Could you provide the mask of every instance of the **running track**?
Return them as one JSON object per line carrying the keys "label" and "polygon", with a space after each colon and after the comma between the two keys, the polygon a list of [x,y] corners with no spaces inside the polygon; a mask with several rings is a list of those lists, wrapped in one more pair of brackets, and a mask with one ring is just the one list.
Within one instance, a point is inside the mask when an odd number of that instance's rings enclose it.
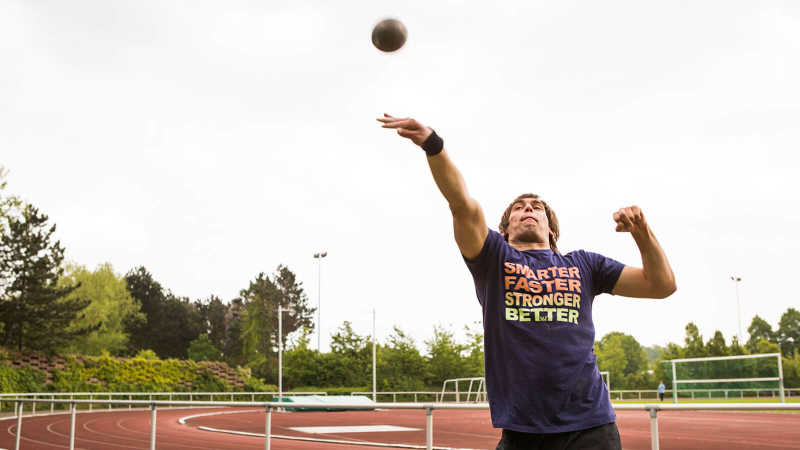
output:
{"label": "running track", "polygon": [[[659,424],[661,450],[800,449],[800,414],[696,411],[660,411]],[[343,440],[425,445],[425,412],[413,410],[387,410],[371,412],[277,413],[272,414],[273,434]],[[198,426],[258,433],[264,433],[264,411],[255,409],[237,408],[217,409],[158,409],[157,428],[157,449],[264,449],[264,438],[228,434],[202,430]],[[76,449],[140,449],[149,447],[150,410],[104,412],[78,413],[76,424]],[[457,410],[434,410],[434,446],[480,449],[494,449],[500,433],[491,427],[487,411]],[[30,450],[68,448],[69,414],[24,417],[22,428],[22,448]],[[649,417],[646,411],[617,411],[624,450],[650,449]],[[289,427],[308,426],[379,425],[418,427],[419,431],[384,432],[314,435],[293,431]],[[272,439],[272,449],[302,450],[375,449],[379,447]],[[0,419],[0,448],[13,448],[17,421],[13,418]],[[181,424],[177,421],[182,417],[219,411],[238,413],[198,417]]]}

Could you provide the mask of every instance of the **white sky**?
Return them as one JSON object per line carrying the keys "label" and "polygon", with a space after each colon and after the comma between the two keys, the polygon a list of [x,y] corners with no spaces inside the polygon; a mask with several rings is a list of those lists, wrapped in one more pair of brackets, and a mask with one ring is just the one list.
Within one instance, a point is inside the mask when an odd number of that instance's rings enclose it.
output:
{"label": "white sky", "polygon": [[[800,4],[794,1],[507,1],[496,3],[455,1],[108,1],[5,0],[0,5],[0,163],[10,170],[8,190],[41,208],[55,222],[70,259],[91,268],[108,261],[121,273],[142,264],[166,287],[181,296],[234,298],[261,270],[271,274],[280,263],[296,272],[316,306],[318,278],[313,252],[328,250],[321,269],[323,351],[329,334],[346,319],[362,334],[371,332],[371,309],[376,307],[380,340],[397,324],[422,344],[437,323],[457,330],[481,317],[472,282],[453,241],[449,211],[430,177],[422,151],[378,125],[374,118],[384,112],[415,117],[437,129],[494,229],[507,203],[523,191],[542,194],[558,213],[562,228],[561,251],[585,248],[638,266],[640,257],[630,235],[615,233],[611,214],[621,206],[640,205],[674,266],[679,290],[666,301],[599,297],[593,309],[598,338],[614,329],[634,335],[643,345],[682,342],[687,321],[696,321],[706,339],[718,328],[730,339],[737,326],[733,273],[740,275],[743,329],[756,313],[774,326],[787,307],[800,307],[796,290],[800,183]],[[410,32],[407,45],[395,54],[382,54],[370,45],[371,26],[386,16],[401,18]]]}

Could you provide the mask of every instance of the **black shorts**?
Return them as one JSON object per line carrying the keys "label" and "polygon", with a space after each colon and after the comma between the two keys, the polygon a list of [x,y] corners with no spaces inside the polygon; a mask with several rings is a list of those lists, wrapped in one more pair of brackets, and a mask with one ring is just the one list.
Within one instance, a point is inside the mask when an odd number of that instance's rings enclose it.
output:
{"label": "black shorts", "polygon": [[601,450],[621,450],[621,441],[616,422],[588,429],[570,432],[547,434],[537,434],[517,432],[504,429],[496,450]]}

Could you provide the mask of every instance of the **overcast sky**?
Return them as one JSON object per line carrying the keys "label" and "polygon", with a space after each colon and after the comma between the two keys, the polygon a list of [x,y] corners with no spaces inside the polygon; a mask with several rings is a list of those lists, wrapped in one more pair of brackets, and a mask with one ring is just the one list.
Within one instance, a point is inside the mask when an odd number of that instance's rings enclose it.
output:
{"label": "overcast sky", "polygon": [[[120,275],[141,264],[178,296],[232,299],[260,272],[272,273],[282,263],[298,274],[314,307],[318,303],[317,251],[328,251],[321,268],[323,351],[331,332],[348,319],[362,335],[371,332],[371,309],[377,309],[378,338],[383,340],[396,324],[422,344],[437,324],[458,331],[481,317],[471,278],[453,241],[450,213],[430,176],[423,152],[374,121],[382,113],[414,117],[436,129],[494,230],[509,201],[522,192],[540,193],[555,209],[562,226],[561,251],[585,248],[636,266],[642,261],[630,235],[615,232],[612,213],[633,203],[641,206],[675,271],[679,290],[666,300],[639,300],[602,295],[593,306],[597,339],[615,329],[632,335],[645,345],[682,342],[686,323],[693,320],[707,339],[718,328],[729,339],[737,330],[736,293],[730,275],[739,275],[743,329],[756,313],[774,326],[787,307],[800,307],[796,289],[800,220],[800,3],[793,1],[507,1],[495,3],[459,1],[79,1],[4,0],[0,5],[0,163],[10,171],[7,190],[38,206],[55,222],[69,259],[90,268],[109,261]],[[371,28],[383,17],[399,17],[409,30],[408,42],[399,52],[385,55],[370,45]]]}

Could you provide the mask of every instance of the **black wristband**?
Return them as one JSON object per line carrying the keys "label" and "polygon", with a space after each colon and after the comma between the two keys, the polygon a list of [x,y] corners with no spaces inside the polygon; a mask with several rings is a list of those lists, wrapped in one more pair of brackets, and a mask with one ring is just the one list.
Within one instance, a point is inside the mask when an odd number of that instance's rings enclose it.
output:
{"label": "black wristband", "polygon": [[428,157],[434,156],[440,153],[443,149],[443,142],[442,138],[438,136],[433,129],[432,132],[421,145],[422,148],[425,152]]}

